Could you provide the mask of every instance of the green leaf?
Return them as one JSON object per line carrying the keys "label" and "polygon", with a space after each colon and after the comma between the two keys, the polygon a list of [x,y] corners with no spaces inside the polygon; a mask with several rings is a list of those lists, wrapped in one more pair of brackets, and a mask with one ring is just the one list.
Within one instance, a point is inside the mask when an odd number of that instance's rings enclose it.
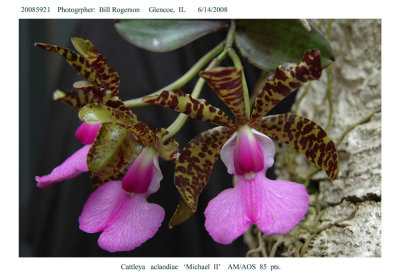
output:
{"label": "green leaf", "polygon": [[321,76],[322,71],[320,61],[320,55],[319,50],[314,50],[306,53],[302,61],[296,64],[287,64],[278,67],[275,71],[274,75],[270,76],[265,82],[262,90],[257,94],[256,101],[251,119],[252,122],[260,119],[268,113],[276,105],[302,85],[309,81],[319,79]]}
{"label": "green leaf", "polygon": [[175,184],[183,199],[188,206],[195,212],[197,208],[198,200],[200,194],[206,185],[213,167],[219,156],[222,147],[232,134],[232,130],[225,127],[218,127],[204,131],[191,140],[183,149],[180,154],[175,170]]}
{"label": "green leaf", "polygon": [[79,112],[79,118],[84,122],[91,124],[112,122],[117,123],[124,126],[133,126],[137,123],[136,116],[132,113],[130,113],[98,103],[89,104],[81,108]]}
{"label": "green leaf", "polygon": [[143,102],[146,103],[153,104],[172,109],[178,112],[183,113],[193,118],[204,121],[210,123],[225,126],[232,126],[233,124],[232,120],[221,110],[215,107],[210,104],[205,100],[199,100],[195,99],[189,94],[185,94],[180,90],[175,90],[169,91],[164,90],[160,94],[153,96],[147,96],[143,98]]}
{"label": "green leaf", "polygon": [[256,125],[252,125],[254,128],[268,136],[287,144],[306,156],[308,160],[324,170],[331,179],[334,180],[338,178],[339,170],[339,164],[338,155],[335,144],[328,136],[324,129],[314,122],[306,118],[292,114],[281,114],[264,117]]}
{"label": "green leaf", "polygon": [[90,149],[87,156],[87,162],[92,185],[95,188],[109,181],[122,179],[131,163],[135,160],[142,150],[142,146],[138,139],[134,134],[129,132],[123,127],[114,123],[104,123],[100,128],[95,140]]}
{"label": "green leaf", "polygon": [[248,59],[250,63],[263,70],[272,71],[280,65],[288,62],[293,63],[299,62],[307,51],[316,49],[320,49],[322,67],[325,68],[331,64],[334,60],[334,53],[328,42],[316,27],[310,23],[311,30],[309,33],[298,20],[290,19],[277,19],[273,20],[236,20],[237,32],[235,36],[235,42],[241,53],[244,57]]}
{"label": "green leaf", "polygon": [[128,41],[136,46],[150,51],[159,52],[165,52],[177,49],[203,36],[214,32],[227,26],[228,21],[224,20],[196,20],[174,19],[151,19],[141,20],[130,19],[126,20],[119,20],[115,25],[116,28],[120,35]]}

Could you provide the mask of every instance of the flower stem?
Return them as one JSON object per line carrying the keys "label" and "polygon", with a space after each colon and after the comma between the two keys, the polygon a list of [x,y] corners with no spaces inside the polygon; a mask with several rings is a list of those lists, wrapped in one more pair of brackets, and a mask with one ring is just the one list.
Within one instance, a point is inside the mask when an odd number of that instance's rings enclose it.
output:
{"label": "flower stem", "polygon": [[[215,57],[220,51],[220,53],[209,65],[206,70],[208,70],[218,65],[233,49],[231,48],[233,43],[236,27],[235,21],[231,20],[230,27],[226,39],[210,52],[211,53],[210,56]],[[175,120],[167,129],[168,133],[167,135],[163,137],[163,143],[175,135],[183,126],[188,118],[188,115],[181,113]],[[198,98],[203,87],[205,83],[204,79],[200,77],[197,82],[192,92],[191,96],[196,99]],[[166,89],[165,88],[161,90],[152,94],[156,94]],[[204,64],[195,72],[197,73],[204,65]],[[211,60],[211,58],[207,58],[207,62]],[[201,59],[203,59],[209,55],[208,54]],[[246,88],[247,90],[247,86],[245,84]],[[248,101],[248,95],[247,98]]]}
{"label": "flower stem", "polygon": [[239,57],[233,48],[229,48],[228,50],[228,54],[234,64],[235,67],[242,70],[242,76],[243,94],[244,98],[245,110],[247,118],[250,118],[250,106],[249,93],[243,68],[242,64]]}
{"label": "flower stem", "polygon": [[216,62],[219,63],[225,58],[228,53],[229,50],[232,46],[233,45],[236,28],[236,25],[234,20],[231,20],[231,23],[228,32],[227,37],[224,44],[225,44],[225,46],[223,50],[220,54],[216,59]]}
{"label": "flower stem", "polygon": [[[146,96],[154,96],[165,90],[176,89],[180,88],[188,83],[204,66],[208,63],[219,53],[224,49],[224,42],[221,42],[194,64],[185,74],[178,79],[166,86],[161,89]],[[143,97],[138,98],[125,101],[124,102],[125,105],[130,108],[134,108],[141,107],[149,105],[149,104],[141,102]]]}

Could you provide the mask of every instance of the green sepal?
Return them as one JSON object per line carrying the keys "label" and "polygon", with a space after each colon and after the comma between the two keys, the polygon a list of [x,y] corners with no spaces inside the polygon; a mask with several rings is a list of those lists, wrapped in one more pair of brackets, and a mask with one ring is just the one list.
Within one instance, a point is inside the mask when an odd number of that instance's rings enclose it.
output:
{"label": "green sepal", "polygon": [[338,153],[334,142],[332,141],[323,128],[316,123],[304,117],[292,114],[280,114],[278,115],[273,115],[262,118],[258,123],[251,126],[259,131],[272,138],[289,145],[299,152],[305,155],[307,159],[320,168],[322,168],[332,180],[338,179],[339,167]]}
{"label": "green sepal", "polygon": [[136,46],[150,51],[159,52],[165,52],[177,49],[184,46],[193,41],[203,36],[221,29],[227,27],[228,21],[224,20],[197,20],[175,19],[150,19],[140,20],[124,19],[119,21],[114,25],[120,35],[129,42]]}
{"label": "green sepal", "polygon": [[87,155],[87,163],[93,188],[96,188],[109,181],[122,179],[131,163],[135,160],[142,150],[142,146],[138,138],[133,133],[129,132],[123,127],[115,123],[103,123]]}
{"label": "green sepal", "polygon": [[263,70],[268,71],[272,71],[281,64],[288,63],[296,63],[300,61],[307,50],[319,49],[321,53],[322,68],[325,68],[335,61],[334,53],[329,43],[326,39],[314,25],[310,23],[311,31],[306,30],[299,20],[291,19],[275,19],[267,20],[261,19],[249,20],[237,20],[236,23],[237,28],[235,38],[235,42],[240,51],[241,55],[247,58],[250,63]]}
{"label": "green sepal", "polygon": [[153,104],[172,109],[178,112],[183,113],[193,118],[217,125],[228,126],[233,126],[233,121],[221,110],[215,107],[210,104],[205,100],[198,100],[193,98],[190,94],[186,94],[179,90],[173,90],[169,91],[163,90],[160,94],[153,96],[147,96],[143,98],[143,103]]}
{"label": "green sepal", "polygon": [[182,150],[177,161],[175,171],[175,184],[182,198],[192,211],[195,212],[197,208],[198,200],[199,196],[207,183],[212,169],[219,156],[222,147],[235,130],[225,127],[215,127],[201,133],[191,140]]}

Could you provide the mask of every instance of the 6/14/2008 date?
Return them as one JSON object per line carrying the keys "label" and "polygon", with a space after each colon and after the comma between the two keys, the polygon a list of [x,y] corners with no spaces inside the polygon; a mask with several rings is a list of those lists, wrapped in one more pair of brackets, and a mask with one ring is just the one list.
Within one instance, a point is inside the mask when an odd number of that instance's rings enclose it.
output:
{"label": "6/14/2008 date", "polygon": [[211,13],[224,12],[228,12],[228,8],[226,7],[198,7],[198,12],[203,13],[207,13],[207,12]]}

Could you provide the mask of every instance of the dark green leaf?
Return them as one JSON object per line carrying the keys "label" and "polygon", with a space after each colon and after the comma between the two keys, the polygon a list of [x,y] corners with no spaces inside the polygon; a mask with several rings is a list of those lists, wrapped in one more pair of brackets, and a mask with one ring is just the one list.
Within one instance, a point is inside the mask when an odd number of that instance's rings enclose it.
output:
{"label": "dark green leaf", "polygon": [[224,20],[196,20],[174,19],[164,19],[130,20],[121,20],[115,24],[115,26],[120,35],[128,41],[136,46],[155,52],[164,52],[177,49],[203,36],[223,28],[227,26],[228,21]]}
{"label": "dark green leaf", "polygon": [[334,61],[334,54],[328,42],[315,26],[310,23],[311,30],[309,33],[298,20],[292,19],[277,19],[275,20],[239,20],[236,22],[237,26],[237,32],[235,36],[235,42],[242,55],[248,59],[250,63],[263,70],[272,71],[280,65],[288,62],[293,63],[299,62],[303,57],[306,51],[319,49],[321,53],[321,64],[324,69]]}

